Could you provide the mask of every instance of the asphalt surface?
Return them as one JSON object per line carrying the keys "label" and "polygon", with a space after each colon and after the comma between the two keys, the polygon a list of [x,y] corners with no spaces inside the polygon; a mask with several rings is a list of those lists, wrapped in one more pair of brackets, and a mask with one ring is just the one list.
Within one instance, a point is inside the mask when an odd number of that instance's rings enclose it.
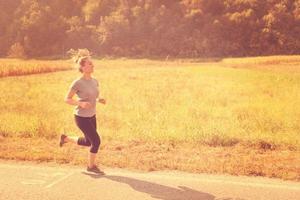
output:
{"label": "asphalt surface", "polygon": [[56,165],[51,166],[43,164],[2,162],[1,160],[0,165],[0,200],[86,200],[122,200],[126,199],[131,200],[151,200],[155,199],[166,200],[248,200],[300,200],[300,183],[280,180],[257,177],[239,177],[223,175],[193,174],[174,171],[152,172],[143,173],[118,169],[103,168],[107,175],[99,176],[88,173],[81,167],[76,166]]}

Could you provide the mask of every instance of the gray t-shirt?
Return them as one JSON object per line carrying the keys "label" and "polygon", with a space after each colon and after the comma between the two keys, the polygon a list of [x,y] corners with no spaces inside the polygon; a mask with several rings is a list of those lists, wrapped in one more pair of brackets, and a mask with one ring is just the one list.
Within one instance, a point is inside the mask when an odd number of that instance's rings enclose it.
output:
{"label": "gray t-shirt", "polygon": [[82,107],[78,106],[75,107],[74,114],[81,117],[91,117],[95,115],[96,113],[96,100],[99,95],[98,85],[99,87],[99,85],[97,80],[93,78],[88,80],[83,78],[80,78],[73,81],[70,87],[72,89],[76,92],[79,101],[83,102],[87,102],[91,103],[91,107],[87,109]]}

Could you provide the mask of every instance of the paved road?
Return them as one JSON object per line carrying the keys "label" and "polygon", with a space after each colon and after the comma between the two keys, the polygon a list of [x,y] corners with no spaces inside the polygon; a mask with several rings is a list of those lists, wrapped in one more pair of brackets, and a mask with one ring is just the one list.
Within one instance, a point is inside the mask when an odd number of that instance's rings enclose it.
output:
{"label": "paved road", "polygon": [[81,167],[53,165],[54,166],[26,163],[22,163],[0,162],[0,200],[95,200],[151,200],[155,199],[166,200],[253,200],[300,200],[300,183],[263,178],[223,176],[199,174],[194,174],[178,172],[157,172],[143,173],[130,171],[119,169],[111,169],[105,168],[107,175],[103,176],[98,176],[86,173]]}

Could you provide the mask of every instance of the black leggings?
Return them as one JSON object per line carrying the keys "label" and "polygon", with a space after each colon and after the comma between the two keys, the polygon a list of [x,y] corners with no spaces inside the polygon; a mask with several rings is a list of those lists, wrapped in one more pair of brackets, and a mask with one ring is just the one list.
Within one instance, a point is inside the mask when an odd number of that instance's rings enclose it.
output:
{"label": "black leggings", "polygon": [[92,153],[97,153],[101,143],[101,141],[96,129],[97,129],[96,123],[96,119],[95,115],[92,117],[82,117],[75,115],[75,120],[76,124],[80,129],[83,132],[84,136],[79,138],[77,144],[83,146],[91,146],[90,151]]}

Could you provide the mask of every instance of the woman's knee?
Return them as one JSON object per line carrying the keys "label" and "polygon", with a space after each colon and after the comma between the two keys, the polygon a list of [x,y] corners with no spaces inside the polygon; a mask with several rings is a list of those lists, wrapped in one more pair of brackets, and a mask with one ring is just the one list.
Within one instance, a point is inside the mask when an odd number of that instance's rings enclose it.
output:
{"label": "woman's knee", "polygon": [[86,138],[85,138],[87,146],[91,146],[91,142]]}

